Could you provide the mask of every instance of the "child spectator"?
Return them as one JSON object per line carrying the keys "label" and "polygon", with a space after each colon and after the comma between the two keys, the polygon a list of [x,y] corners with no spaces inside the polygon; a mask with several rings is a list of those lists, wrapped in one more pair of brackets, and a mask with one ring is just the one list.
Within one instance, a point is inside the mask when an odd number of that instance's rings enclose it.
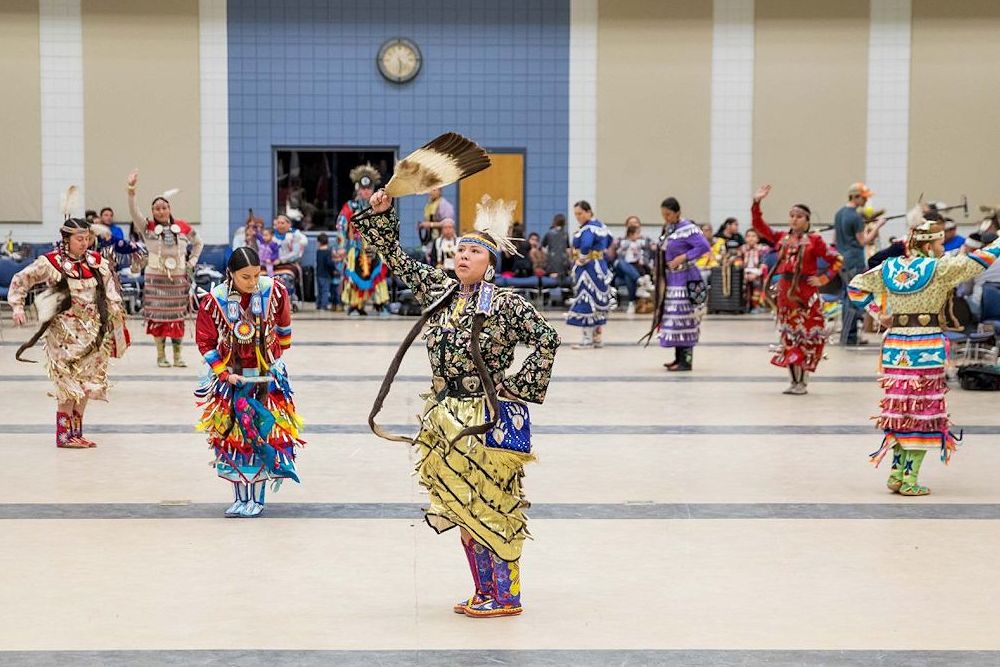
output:
{"label": "child spectator", "polygon": [[257,235],[258,249],[258,253],[261,263],[266,269],[267,275],[273,277],[274,273],[274,266],[277,262],[280,250],[279,244],[274,238],[274,230],[271,228],[263,228]]}

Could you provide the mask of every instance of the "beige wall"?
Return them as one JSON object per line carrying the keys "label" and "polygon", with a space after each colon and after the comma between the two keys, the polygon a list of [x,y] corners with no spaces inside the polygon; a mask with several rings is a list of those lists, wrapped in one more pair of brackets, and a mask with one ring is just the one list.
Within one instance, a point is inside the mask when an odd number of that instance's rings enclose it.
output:
{"label": "beige wall", "polygon": [[708,213],[709,181],[712,3],[704,0],[665,0],[657,3],[640,0],[604,0],[599,4],[597,107],[598,112],[597,167],[597,215],[608,224],[622,224],[628,214],[638,214],[653,232],[661,223],[658,203],[671,194],[680,200],[685,216],[704,221]]}
{"label": "beige wall", "polygon": [[118,220],[128,220],[125,180],[130,169],[140,169],[139,204],[146,213],[153,196],[169,188],[180,188],[182,192],[171,200],[175,216],[194,222],[200,219],[199,15],[198,0],[173,0],[151,3],[128,0],[82,0],[85,117],[86,189],[88,207],[113,206]]}
{"label": "beige wall", "polygon": [[0,106],[0,130],[3,134],[3,158],[0,163],[0,222],[41,222],[41,123],[39,35],[39,12],[37,0],[5,0],[0,18],[0,80],[5,98]]}
{"label": "beige wall", "polygon": [[774,185],[774,194],[768,199],[766,211],[770,220],[785,222],[787,207],[799,200],[814,209],[814,222],[831,223],[836,210],[844,204],[850,183],[864,179],[866,156],[867,60],[870,10],[868,0],[840,0],[834,3],[815,0],[756,0],[754,95],[753,179],[755,186],[766,182]]}
{"label": "beige wall", "polygon": [[1000,50],[1000,3],[995,0],[963,0],[959,2],[913,0],[912,51],[910,112],[909,197],[912,202],[923,193],[927,199],[957,203],[965,193],[978,214],[979,204],[1000,205]]}

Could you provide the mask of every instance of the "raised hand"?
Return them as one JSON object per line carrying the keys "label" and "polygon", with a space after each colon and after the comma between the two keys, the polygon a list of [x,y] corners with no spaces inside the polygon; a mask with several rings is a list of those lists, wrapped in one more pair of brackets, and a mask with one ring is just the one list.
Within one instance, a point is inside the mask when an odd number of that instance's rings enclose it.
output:
{"label": "raised hand", "polygon": [[137,184],[138,180],[138,170],[133,170],[129,175],[127,181],[127,186],[130,188],[135,188]]}
{"label": "raised hand", "polygon": [[754,202],[759,202],[768,196],[771,191],[772,185],[766,184],[757,189],[753,197]]}
{"label": "raised hand", "polygon": [[373,194],[369,201],[369,204],[375,214],[380,214],[388,210],[391,206],[392,202],[392,198],[386,193],[384,189],[380,189]]}

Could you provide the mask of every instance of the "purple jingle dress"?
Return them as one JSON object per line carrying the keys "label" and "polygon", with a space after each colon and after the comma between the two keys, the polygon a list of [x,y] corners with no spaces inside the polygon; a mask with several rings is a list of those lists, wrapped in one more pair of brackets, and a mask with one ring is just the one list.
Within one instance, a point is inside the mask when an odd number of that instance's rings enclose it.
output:
{"label": "purple jingle dress", "polygon": [[[665,290],[662,315],[658,330],[658,336],[661,347],[693,347],[698,343],[700,323],[688,298],[687,285],[689,281],[702,281],[700,270],[694,265],[695,261],[710,250],[710,246],[699,226],[689,220],[683,219],[668,228],[663,242]],[[671,259],[684,254],[688,260],[678,271],[671,270],[668,265]]]}

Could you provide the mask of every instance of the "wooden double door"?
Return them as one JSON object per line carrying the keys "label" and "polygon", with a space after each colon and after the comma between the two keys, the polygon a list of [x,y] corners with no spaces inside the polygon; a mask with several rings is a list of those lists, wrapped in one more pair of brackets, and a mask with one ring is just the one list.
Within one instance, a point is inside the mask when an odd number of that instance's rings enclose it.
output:
{"label": "wooden double door", "polygon": [[524,223],[525,155],[521,152],[490,152],[491,167],[460,182],[458,188],[460,234],[471,231],[475,220],[476,206],[484,194],[488,194],[494,199],[514,200],[517,204],[513,219]]}

